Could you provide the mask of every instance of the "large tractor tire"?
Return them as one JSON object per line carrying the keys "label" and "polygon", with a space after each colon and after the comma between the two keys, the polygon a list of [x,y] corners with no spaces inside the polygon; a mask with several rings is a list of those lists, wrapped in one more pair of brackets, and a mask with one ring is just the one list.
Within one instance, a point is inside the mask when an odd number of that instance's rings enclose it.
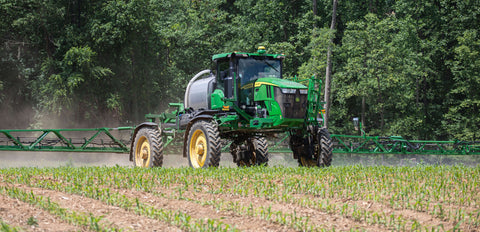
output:
{"label": "large tractor tire", "polygon": [[298,142],[299,138],[294,139],[291,143],[292,149],[294,153],[294,157],[298,159],[299,166],[308,167],[327,167],[331,165],[333,153],[332,141],[329,133],[326,128],[320,128],[315,135],[311,135],[304,140],[300,145]]}
{"label": "large tractor tire", "polygon": [[188,139],[186,149],[187,147],[187,154],[190,166],[194,168],[219,167],[221,152],[221,144],[217,125],[211,122],[206,121],[202,121],[198,121],[193,124],[189,131]]}
{"label": "large tractor tire", "polygon": [[246,141],[238,143],[239,142],[234,142],[230,147],[230,151],[233,157],[234,162],[240,167],[260,165],[268,165],[269,158],[268,151],[268,143],[265,137],[254,137],[252,138],[248,138]]}
{"label": "large tractor tire", "polygon": [[333,145],[332,140],[330,136],[330,134],[326,128],[320,128],[318,132],[317,137],[319,141],[320,146],[319,147],[320,151],[316,152],[318,153],[317,166],[320,167],[327,167],[331,165],[333,154]]}
{"label": "large tractor tire", "polygon": [[161,167],[163,164],[163,143],[161,133],[158,129],[150,128],[145,127],[140,129],[135,136],[135,140],[133,153],[134,165],[138,167]]}

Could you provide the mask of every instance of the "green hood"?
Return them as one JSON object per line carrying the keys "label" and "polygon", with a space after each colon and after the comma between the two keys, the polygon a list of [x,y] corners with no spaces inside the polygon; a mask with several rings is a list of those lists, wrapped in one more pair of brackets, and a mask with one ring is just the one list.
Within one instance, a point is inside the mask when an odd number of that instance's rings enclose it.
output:
{"label": "green hood", "polygon": [[293,81],[283,79],[275,78],[258,78],[255,83],[255,87],[257,87],[263,84],[268,85],[270,85],[282,88],[289,88],[300,89],[304,89],[308,88],[304,85]]}

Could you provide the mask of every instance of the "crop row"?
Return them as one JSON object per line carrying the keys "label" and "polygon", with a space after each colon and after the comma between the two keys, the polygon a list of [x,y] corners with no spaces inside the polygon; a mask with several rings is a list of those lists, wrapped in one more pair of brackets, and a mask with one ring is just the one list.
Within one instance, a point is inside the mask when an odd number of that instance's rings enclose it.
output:
{"label": "crop row", "polygon": [[[342,217],[361,225],[370,225],[391,230],[422,230],[435,231],[476,228],[480,227],[480,169],[461,166],[375,167],[352,166],[319,169],[272,167],[238,168],[219,168],[199,170],[187,168],[173,169],[166,168],[144,169],[119,167],[51,168],[17,168],[0,170],[0,177],[4,183],[21,184],[82,195],[130,210],[140,214],[166,221],[185,230],[232,230],[236,226],[227,224],[215,219],[194,219],[189,215],[181,212],[156,208],[135,198],[128,198],[117,191],[121,189],[132,189],[161,197],[189,201],[242,215],[257,217],[298,230],[325,230],[336,229],[312,223],[313,219],[306,214],[272,209],[272,204],[291,204],[304,208],[311,208],[338,217]],[[269,203],[262,205],[254,205],[237,200],[238,197],[259,199]],[[418,220],[417,215],[429,216],[432,222]],[[405,216],[404,211],[410,212]]]}
{"label": "crop row", "polygon": [[[36,206],[51,213],[51,214],[56,215],[61,219],[74,225],[77,225],[85,227],[95,231],[118,231],[117,228],[104,227],[99,224],[101,217],[97,217],[92,214],[79,213],[71,210],[60,207],[57,203],[53,202],[50,198],[45,199],[41,196],[37,196],[31,192],[27,192],[21,189],[11,186],[7,187],[3,186],[0,189],[0,194],[9,195],[7,196],[13,197],[22,201]],[[16,230],[15,228],[12,229]]]}
{"label": "crop row", "polygon": [[[66,192],[85,196],[90,198],[99,200],[105,203],[125,209],[134,213],[162,221],[167,222],[184,230],[191,231],[235,231],[235,229],[229,225],[226,225],[219,221],[210,219],[202,220],[192,220],[191,216],[181,212],[152,207],[139,201],[139,198],[128,198],[121,194],[113,192],[109,192],[109,190],[95,187],[87,187],[83,188],[71,188]],[[63,220],[72,224],[83,226],[93,231],[118,231],[123,230],[120,228],[104,226],[100,223],[102,216],[97,217],[92,214],[79,213],[68,209],[62,208],[50,198],[45,199],[42,197],[13,186],[1,186],[0,193],[18,199],[22,201],[36,206],[58,216]],[[60,190],[51,186],[43,189]]]}
{"label": "crop row", "polygon": [[257,197],[271,197],[278,198],[282,195],[301,194],[309,194],[325,198],[346,198],[357,200],[387,201],[392,207],[416,209],[420,211],[425,210],[432,204],[439,203],[478,208],[480,201],[480,195],[476,193],[480,188],[479,168],[428,166],[415,168],[409,167],[338,167],[326,169],[280,168],[223,169],[197,170],[185,168],[181,169],[160,169],[142,170],[126,168],[85,168],[35,169],[14,178],[24,178],[28,181],[36,180],[35,176],[50,176],[55,180],[81,185],[104,185],[122,188],[133,188],[148,191],[157,187],[168,187],[180,184],[185,191],[191,188],[196,191],[200,186],[204,187],[210,184],[212,188],[208,190],[214,193],[230,193],[238,195],[253,195]]}
{"label": "crop row", "polygon": [[0,221],[0,231],[5,232],[16,232],[21,230],[20,228],[12,226],[8,224],[1,220]]}

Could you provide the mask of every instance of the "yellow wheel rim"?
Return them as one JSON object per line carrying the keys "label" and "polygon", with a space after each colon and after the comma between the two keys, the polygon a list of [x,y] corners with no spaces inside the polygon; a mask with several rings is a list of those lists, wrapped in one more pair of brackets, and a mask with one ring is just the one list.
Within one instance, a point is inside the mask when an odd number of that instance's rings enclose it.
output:
{"label": "yellow wheel rim", "polygon": [[203,167],[205,163],[208,150],[206,137],[202,130],[198,129],[193,132],[193,133],[190,139],[189,152],[190,159],[191,163],[194,168],[198,168]]}
{"label": "yellow wheel rim", "polygon": [[143,137],[140,137],[137,143],[138,144],[135,150],[135,158],[136,166],[145,167],[149,167],[151,156],[151,151],[150,146],[148,140],[145,136],[141,136]]}

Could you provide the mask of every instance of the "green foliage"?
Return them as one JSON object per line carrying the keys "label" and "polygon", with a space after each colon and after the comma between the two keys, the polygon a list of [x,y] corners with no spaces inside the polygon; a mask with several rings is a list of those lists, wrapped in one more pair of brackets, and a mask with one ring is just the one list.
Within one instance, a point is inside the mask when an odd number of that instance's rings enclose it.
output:
{"label": "green foliage", "polygon": [[15,227],[13,227],[7,224],[0,219],[0,231],[5,232],[15,232],[22,231],[21,228]]}
{"label": "green foliage", "polygon": [[327,28],[322,28],[313,30],[312,35],[311,41],[307,48],[311,53],[310,59],[302,65],[299,69],[299,77],[302,79],[307,79],[314,75],[320,77],[324,77],[326,67],[328,46],[333,46],[335,45],[330,43],[331,39],[334,38],[334,32]]}
{"label": "green foliage", "polygon": [[48,70],[58,70],[58,73],[54,73],[47,77],[45,81],[39,90],[42,94],[43,98],[42,105],[47,111],[59,114],[66,108],[73,108],[72,104],[85,104],[85,101],[92,101],[97,91],[102,91],[97,87],[106,81],[103,79],[113,74],[110,69],[96,65],[94,59],[96,55],[89,47],[71,47],[65,54],[61,61],[48,60],[42,68],[46,75]]}
{"label": "green foliage", "polygon": [[329,125],[333,133],[353,133],[346,125],[351,124],[351,119],[365,111],[365,126],[369,134],[398,135],[423,139],[478,139],[478,65],[479,1],[449,0],[339,1],[337,29],[333,32],[326,29],[330,24],[332,7],[331,0],[317,1],[317,15],[313,14],[312,1],[230,0],[190,1],[145,0],[119,1],[46,1],[32,0],[24,1],[2,0],[0,6],[1,19],[0,26],[0,97],[2,118],[7,118],[0,127],[11,127],[17,117],[8,116],[6,112],[15,112],[14,106],[23,104],[37,112],[36,117],[18,125],[35,124],[54,115],[64,120],[59,126],[71,126],[86,121],[93,127],[106,126],[98,123],[107,121],[117,125],[124,125],[126,121],[141,122],[145,113],[157,113],[166,110],[168,102],[181,102],[185,86],[193,75],[204,69],[211,68],[211,55],[222,52],[241,51],[253,51],[260,45],[266,46],[269,53],[285,53],[284,77],[308,77],[314,74],[324,77],[326,49],[330,44],[329,38],[334,38],[332,97],[333,102]]}
{"label": "green foliage", "polygon": [[455,83],[450,91],[449,96],[450,99],[448,112],[445,116],[443,123],[449,134],[453,135],[456,139],[472,141],[476,141],[480,138],[480,134],[477,129],[480,128],[480,118],[477,116],[480,111],[480,36],[477,30],[466,30],[462,36],[458,37],[458,46],[454,49],[455,55],[454,60],[450,63],[454,77]]}
{"label": "green foliage", "polygon": [[[57,191],[97,200],[142,216],[151,218],[177,227],[182,230],[197,231],[228,231],[235,230],[235,220],[226,220],[218,215],[225,213],[238,217],[260,219],[280,225],[285,228],[303,231],[343,230],[369,224],[369,228],[379,228],[389,230],[406,230],[414,229],[424,231],[451,230],[455,228],[466,230],[477,227],[480,223],[478,185],[480,178],[480,167],[429,165],[417,164],[413,166],[341,166],[318,169],[273,167],[195,169],[189,168],[174,168],[144,169],[125,167],[100,167],[20,168],[0,169],[0,176],[8,185],[0,187],[0,194],[32,204],[49,212],[68,222],[88,226],[88,229],[118,230],[123,228],[106,227],[112,223],[102,220],[103,216],[96,216],[59,207],[55,199],[43,199],[43,195],[25,190],[26,186],[33,187],[39,191],[46,190]],[[334,223],[329,229],[315,218],[320,214],[343,220],[352,220],[353,225],[336,227]],[[159,204],[159,202],[176,201],[186,205],[193,204],[202,211],[200,217],[192,208],[179,209],[176,203]],[[416,220],[418,215],[427,216],[432,220]],[[213,210],[215,215],[207,214]]]}
{"label": "green foliage", "polygon": [[32,226],[36,226],[38,225],[38,221],[35,217],[31,216],[33,217],[29,217],[27,220],[27,225]]}
{"label": "green foliage", "polygon": [[[420,41],[415,33],[415,28],[410,19],[399,19],[393,15],[388,16],[382,19],[373,14],[368,14],[363,21],[349,23],[344,34],[340,51],[340,58],[346,62],[336,76],[334,99],[340,104],[338,108],[345,108],[353,110],[349,112],[341,112],[341,116],[358,115],[365,110],[368,123],[363,126],[372,134],[398,134],[405,135],[403,130],[409,128],[399,128],[392,119],[400,120],[405,119],[412,120],[411,115],[420,115],[419,108],[415,106],[416,81],[424,75],[424,71],[417,64],[423,57],[415,50]],[[365,99],[366,105],[362,110],[361,99]],[[407,132],[419,135],[414,129]]]}

